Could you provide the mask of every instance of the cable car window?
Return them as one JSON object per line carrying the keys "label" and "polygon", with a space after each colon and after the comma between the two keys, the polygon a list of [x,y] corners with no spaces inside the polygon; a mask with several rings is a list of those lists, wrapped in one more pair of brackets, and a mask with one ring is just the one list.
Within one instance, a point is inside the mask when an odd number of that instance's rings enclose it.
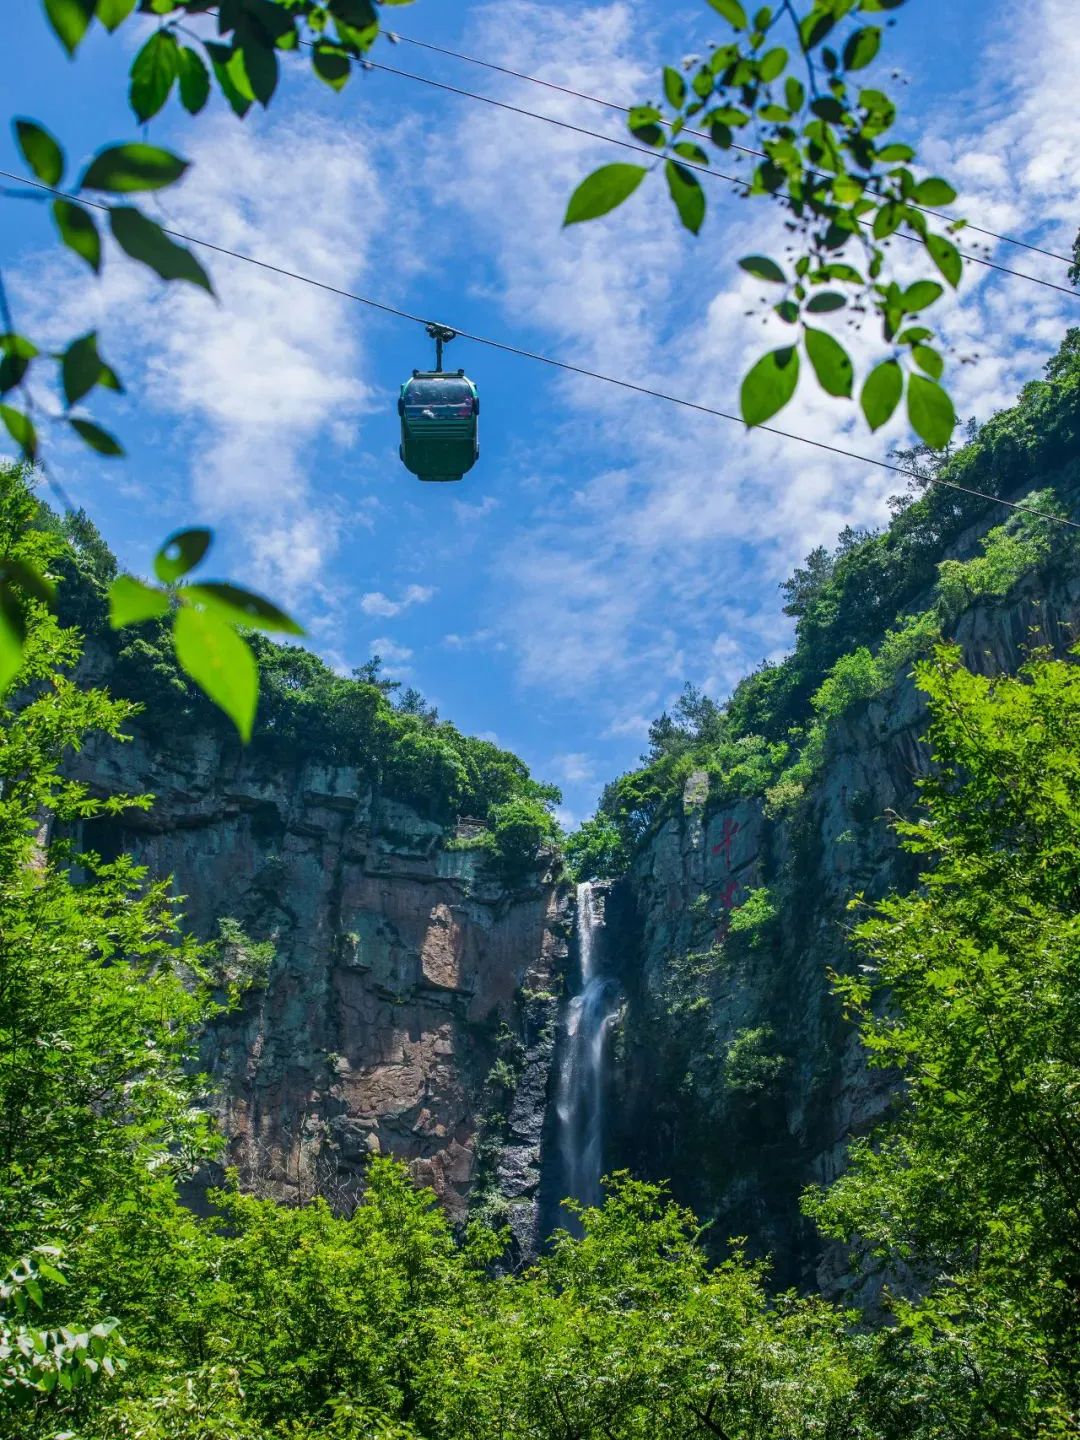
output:
{"label": "cable car window", "polygon": [[409,384],[405,396],[405,404],[428,407],[435,405],[461,405],[472,400],[472,391],[467,381],[455,378],[414,380]]}

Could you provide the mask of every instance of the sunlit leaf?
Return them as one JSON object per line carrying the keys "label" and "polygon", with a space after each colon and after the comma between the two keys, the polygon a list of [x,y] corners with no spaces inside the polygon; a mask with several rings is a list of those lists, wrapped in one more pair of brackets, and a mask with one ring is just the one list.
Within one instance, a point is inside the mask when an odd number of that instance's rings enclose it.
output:
{"label": "sunlit leaf", "polygon": [[18,118],[13,122],[20,149],[27,163],[37,178],[47,185],[55,186],[61,181],[65,167],[64,153],[58,142],[46,129],[35,122],[27,119]]}
{"label": "sunlit leaf", "polygon": [[203,605],[219,613],[233,623],[273,632],[303,635],[304,629],[285,612],[264,597],[228,582],[210,582],[182,588],[179,593],[181,597]]}
{"label": "sunlit leaf", "polygon": [[699,232],[705,216],[706,204],[704,192],[695,174],[680,163],[670,160],[665,162],[664,170],[669,190],[683,226],[695,234]]}
{"label": "sunlit leaf", "polygon": [[773,351],[761,357],[743,379],[740,394],[741,413],[746,424],[751,426],[763,423],[785,406],[795,392],[799,374],[799,355],[796,346],[788,346]]}
{"label": "sunlit leaf", "polygon": [[178,661],[189,676],[232,720],[245,744],[250,739],[258,700],[258,668],[250,648],[230,623],[213,612],[184,605],[177,614],[174,624],[174,642]]}
{"label": "sunlit leaf", "polygon": [[37,437],[35,428],[29,416],[7,405],[0,404],[0,417],[12,438],[19,446],[24,456],[31,461],[37,457]]}
{"label": "sunlit leaf", "polygon": [[95,272],[99,272],[101,264],[101,241],[95,220],[84,207],[73,202],[59,199],[52,202],[52,213],[63,243],[87,262]]}
{"label": "sunlit leaf", "polygon": [[876,430],[886,423],[895,411],[903,390],[903,373],[896,360],[887,360],[882,362],[871,371],[863,385],[860,398],[861,407],[872,430]]}
{"label": "sunlit leaf", "polygon": [[137,0],[97,0],[95,13],[100,22],[112,33],[134,10]]}
{"label": "sunlit leaf", "polygon": [[51,608],[56,602],[56,586],[32,565],[20,559],[9,557],[0,561],[0,582],[7,584],[11,581],[21,593],[37,600]]}
{"label": "sunlit leaf", "polygon": [[950,184],[940,177],[930,177],[919,182],[915,189],[913,198],[918,204],[937,207],[951,204],[956,198],[956,192]]}
{"label": "sunlit leaf", "polygon": [[739,266],[752,275],[762,280],[778,283],[785,283],[786,278],[783,271],[777,263],[768,257],[756,255],[741,258],[738,262]]}
{"label": "sunlit leaf", "polygon": [[115,629],[166,614],[170,607],[170,600],[167,594],[129,575],[119,575],[112,583],[109,589],[109,618],[111,627]]}
{"label": "sunlit leaf", "polygon": [[675,109],[680,109],[686,101],[686,86],[685,81],[679,71],[668,65],[663,72],[663,82],[665,97],[670,105]]}
{"label": "sunlit leaf", "polygon": [[944,361],[942,356],[931,347],[923,345],[915,345],[912,350],[912,356],[916,364],[933,379],[939,380],[944,370]]}
{"label": "sunlit leaf", "polygon": [[167,538],[154,559],[154,570],[157,577],[163,584],[170,584],[190,572],[205,556],[213,540],[213,531],[203,527],[193,527],[176,532]]}
{"label": "sunlit leaf", "polygon": [[172,33],[165,29],[159,29],[151,35],[136,56],[131,67],[129,97],[132,108],[139,119],[144,121],[156,115],[165,104],[179,73],[179,48]]}
{"label": "sunlit leaf", "polygon": [[852,361],[845,349],[830,333],[806,326],[805,337],[807,352],[818,380],[827,393],[836,397],[851,397],[854,374]]}
{"label": "sunlit leaf", "polygon": [[944,292],[942,286],[936,282],[927,280],[921,280],[915,282],[903,292],[900,298],[901,304],[905,313],[915,313],[925,308],[936,301]]}
{"label": "sunlit leaf", "polygon": [[596,218],[609,212],[622,203],[637,189],[647,172],[644,166],[620,163],[602,166],[583,180],[575,190],[569,202],[564,220],[564,226]]}
{"label": "sunlit leaf", "polygon": [[157,224],[135,208],[115,206],[110,211],[110,224],[114,237],[127,254],[155,271],[165,281],[182,280],[199,286],[212,294],[212,286],[206,271],[188,249],[173,242]]}
{"label": "sunlit leaf", "polygon": [[7,585],[0,585],[0,694],[6,693],[23,665],[23,644],[25,637],[25,623],[15,596]]}
{"label": "sunlit leaf", "polygon": [[940,272],[954,288],[958,287],[963,271],[963,262],[960,253],[955,245],[942,235],[927,234],[924,242],[927,250]]}
{"label": "sunlit leaf", "polygon": [[141,143],[132,143],[126,145],[107,147],[90,162],[80,181],[80,188],[89,188],[115,193],[127,193],[160,189],[175,183],[188,170],[188,163],[165,149]]}
{"label": "sunlit leaf", "polygon": [[351,62],[347,53],[338,47],[325,43],[319,43],[313,49],[313,67],[317,75],[335,90],[342,90],[351,73]]}
{"label": "sunlit leaf", "polygon": [[768,83],[777,78],[783,71],[788,61],[788,51],[781,47],[775,47],[764,54],[759,62],[759,74],[762,81]]}
{"label": "sunlit leaf", "polygon": [[737,30],[746,29],[748,23],[746,13],[739,0],[709,0],[709,4],[726,20]]}
{"label": "sunlit leaf", "polygon": [[70,56],[73,55],[84,35],[94,13],[94,0],[44,0],[44,7],[51,26]]}
{"label": "sunlit leaf", "polygon": [[847,39],[843,49],[843,62],[846,69],[855,70],[864,68],[874,60],[880,48],[882,33],[880,27],[872,26],[858,30]]}
{"label": "sunlit leaf", "polygon": [[180,100],[185,109],[191,114],[197,114],[203,109],[209,97],[210,89],[210,77],[205,63],[196,51],[185,46],[180,52],[178,68]]}
{"label": "sunlit leaf", "polygon": [[913,372],[908,380],[908,414],[912,427],[925,443],[937,449],[945,447],[951,438],[956,424],[956,417],[952,401],[946,391],[935,382]]}

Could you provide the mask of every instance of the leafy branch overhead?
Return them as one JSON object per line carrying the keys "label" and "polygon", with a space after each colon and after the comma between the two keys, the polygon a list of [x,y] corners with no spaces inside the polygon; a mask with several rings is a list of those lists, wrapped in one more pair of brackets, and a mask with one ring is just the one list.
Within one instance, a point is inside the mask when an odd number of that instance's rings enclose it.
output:
{"label": "leafy branch overhead", "polygon": [[[281,59],[307,46],[315,75],[339,91],[380,32],[374,0],[63,0],[43,0],[46,17],[70,57],[96,24],[111,33],[135,16],[151,17],[158,23],[131,62],[128,96],[136,120],[144,123],[160,112],[174,93],[190,116],[204,110],[215,87],[241,119],[255,103],[268,105],[278,83]],[[144,142],[105,146],[70,180],[64,146],[42,123],[21,116],[13,121],[16,142],[31,177],[26,189],[7,192],[8,197],[48,204],[60,242],[100,275],[110,234],[119,252],[149,268],[165,282],[182,281],[214,294],[209,276],[191,250],[130,201],[130,196],[164,190],[180,181],[190,166],[173,152]],[[257,694],[257,674],[247,645],[236,633],[236,624],[300,633],[295,623],[268,602],[230,585],[188,587],[166,594],[125,576],[114,588],[114,623],[130,623],[165,610],[138,611],[140,587],[143,606],[176,607],[174,634],[178,657],[188,674],[232,717],[245,739],[250,732]],[[123,394],[121,377],[103,357],[95,331],[74,338],[59,352],[18,331],[0,282],[0,422],[28,463],[39,462],[41,409],[37,376],[50,363],[62,406],[54,418],[100,456],[123,457],[122,442],[80,409],[99,387]],[[0,694],[10,686],[22,667],[26,604],[52,602],[51,582],[26,562],[5,561],[0,574]],[[176,536],[159,552],[159,561],[178,540]],[[380,0],[381,4],[406,4],[411,0]]]}
{"label": "leafy branch overhead", "polygon": [[171,535],[154,558],[154,572],[161,585],[154,586],[127,574],[116,577],[109,590],[110,623],[114,629],[171,615],[176,656],[185,672],[233,721],[243,742],[250,739],[258,701],[259,675],[255,657],[239,630],[246,628],[299,636],[305,632],[293,619],[266,598],[227,582],[208,581],[177,584],[202,562],[213,540],[210,530],[193,527]]}
{"label": "leafy branch overhead", "polygon": [[[844,311],[854,324],[874,314],[891,353],[866,374],[859,390],[860,408],[873,431],[891,419],[906,389],[908,420],[922,440],[937,449],[949,443],[956,421],[953,403],[941,383],[944,358],[924,315],[962,277],[962,258],[952,239],[964,222],[948,220],[942,234],[927,218],[957,198],[944,178],[915,176],[915,149],[890,137],[896,118],[896,105],[882,90],[861,85],[857,76],[877,58],[883,39],[882,15],[906,0],[817,0],[800,15],[790,0],[749,13],[739,0],[708,0],[734,33],[705,60],[662,72],[663,103],[637,105],[628,116],[629,131],[642,148],[656,153],[652,164],[607,164],[583,180],[569,201],[566,225],[608,214],[635,192],[650,170],[661,167],[682,224],[697,235],[707,212],[701,174],[734,181],[743,197],[768,198],[784,207],[791,240],[783,259],[753,254],[738,262],[747,273],[780,290],[771,310],[792,329],[791,342],[759,358],[741,382],[741,413],[748,426],[764,424],[795,395],[804,358],[829,396],[852,400],[857,382],[851,356],[819,318]],[[888,276],[886,248],[894,234],[916,242],[935,275],[903,285]],[[710,169],[709,148],[743,174],[720,176]]]}

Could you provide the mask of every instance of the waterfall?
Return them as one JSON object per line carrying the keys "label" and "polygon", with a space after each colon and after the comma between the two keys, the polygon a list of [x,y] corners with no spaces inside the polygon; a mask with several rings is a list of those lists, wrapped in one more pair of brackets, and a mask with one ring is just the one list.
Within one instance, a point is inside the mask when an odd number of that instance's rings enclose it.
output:
{"label": "waterfall", "polygon": [[591,1206],[601,1203],[601,1179],[604,1163],[605,1054],[608,1036],[618,1013],[618,990],[613,978],[598,972],[597,937],[598,926],[591,885],[586,882],[577,887],[577,928],[580,963],[580,987],[567,1006],[564,1046],[558,1076],[556,1107],[563,1174],[563,1195]]}

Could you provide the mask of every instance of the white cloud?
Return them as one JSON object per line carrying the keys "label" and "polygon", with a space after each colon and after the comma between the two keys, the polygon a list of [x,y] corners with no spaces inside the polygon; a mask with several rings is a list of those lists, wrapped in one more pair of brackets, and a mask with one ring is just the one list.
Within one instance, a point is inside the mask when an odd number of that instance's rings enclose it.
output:
{"label": "white cloud", "polygon": [[594,758],[585,752],[568,752],[555,755],[544,768],[544,774],[551,777],[557,784],[574,785],[594,784],[596,777],[596,763]]}
{"label": "white cloud", "polygon": [[371,651],[373,655],[379,655],[385,664],[395,668],[395,672],[399,674],[406,673],[408,663],[413,657],[414,653],[412,649],[399,644],[387,637],[377,637],[371,641]]}
{"label": "white cloud", "polygon": [[407,587],[398,600],[394,600],[382,592],[369,592],[364,594],[360,601],[360,609],[367,615],[389,618],[394,617],[413,606],[426,603],[435,595],[436,591],[433,587],[412,584]]}
{"label": "white cloud", "polygon": [[[345,507],[318,482],[316,448],[341,449],[353,444],[378,396],[367,378],[365,326],[339,298],[223,256],[197,252],[212,275],[219,303],[189,285],[164,286],[148,271],[112,254],[96,287],[70,265],[55,261],[20,276],[19,303],[43,333],[67,336],[93,324],[103,331],[103,348],[138,391],[144,425],[167,416],[161,448],[167,457],[187,454],[190,470],[187,512],[243,535],[249,554],[243,577],[263,584],[288,601],[317,592],[332,615],[341,600],[322,582],[328,565],[354,526],[371,527],[371,501]],[[184,150],[194,167],[177,190],[146,200],[145,207],[161,224],[346,288],[360,284],[369,268],[387,211],[371,138],[360,126],[295,114],[289,119],[251,116],[243,126],[222,115],[199,122],[185,133]],[[399,196],[395,206],[395,227],[409,225],[409,209]],[[161,494],[160,478],[145,487]]]}
{"label": "white cloud", "polygon": [[[783,650],[790,633],[775,586],[811,547],[832,542],[843,525],[878,525],[887,518],[886,498],[904,483],[887,471],[578,378],[554,380],[553,420],[544,451],[522,459],[520,482],[536,499],[531,511],[490,562],[492,593],[499,597],[496,623],[515,653],[523,685],[592,707],[606,736],[641,734],[645,690],[669,690],[687,676],[722,695],[751,667]],[[735,255],[781,249],[786,241],[779,209],[729,200],[716,184],[707,228],[696,242],[679,231],[661,183],[648,183],[610,219],[560,232],[565,201],[577,180],[612,153],[594,141],[507,116],[488,132],[469,114],[451,147],[459,161],[448,194],[467,219],[474,246],[496,258],[484,295],[502,305],[511,333],[541,334],[546,352],[735,414],[739,379],[755,356],[787,328],[772,315],[761,325],[761,285],[734,268]],[[1058,76],[1080,69],[1080,40],[1069,0],[1043,0],[1028,8],[985,65],[987,108],[951,94],[946,118],[924,118],[928,158],[935,168],[961,175],[964,208],[992,228],[1022,227],[1037,215],[1055,220],[1043,233],[1062,248],[1080,205],[1080,175],[1072,160],[1080,144],[1080,114]],[[503,0],[481,12],[472,43],[510,66],[615,99],[650,95],[657,84],[639,9],[625,2],[559,8],[532,0]],[[960,296],[939,307],[946,340],[968,363],[953,366],[950,379],[961,415],[986,416],[1008,403],[1054,347],[1075,307],[1067,297],[971,268]],[[777,426],[876,459],[907,438],[902,416],[876,437],[868,434],[857,410],[823,395],[809,374]],[[619,120],[569,97],[531,94],[526,103],[581,125],[619,132]],[[862,371],[878,350],[871,334],[840,331]],[[902,277],[919,273],[920,249],[896,245],[892,257]],[[1026,254],[1018,268],[1061,276],[1062,267]],[[1051,74],[1044,66],[1050,52],[1061,58]]]}

